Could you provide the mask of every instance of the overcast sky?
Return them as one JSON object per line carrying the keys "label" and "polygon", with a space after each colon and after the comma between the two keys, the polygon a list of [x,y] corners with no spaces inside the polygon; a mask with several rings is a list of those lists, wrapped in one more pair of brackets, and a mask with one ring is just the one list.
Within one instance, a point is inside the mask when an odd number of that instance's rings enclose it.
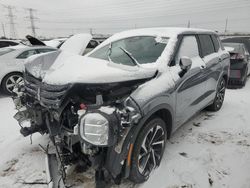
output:
{"label": "overcast sky", "polygon": [[[91,28],[94,33],[113,33],[124,30],[134,28],[162,26],[174,26],[187,27],[189,20],[191,27],[205,28],[224,32],[227,17],[228,19],[228,32],[250,32],[250,0],[0,0],[0,22],[4,24],[7,37],[10,35],[10,28],[7,8],[3,7],[9,5],[13,6],[15,29],[18,37],[23,37],[27,34],[31,34],[30,23],[28,18],[29,14],[26,8],[32,8],[37,10],[34,13],[37,18],[34,23],[39,29],[36,30],[38,36],[52,37],[61,36],[67,36],[71,34],[82,32],[89,32]],[[0,27],[0,36],[3,35],[2,27]]]}

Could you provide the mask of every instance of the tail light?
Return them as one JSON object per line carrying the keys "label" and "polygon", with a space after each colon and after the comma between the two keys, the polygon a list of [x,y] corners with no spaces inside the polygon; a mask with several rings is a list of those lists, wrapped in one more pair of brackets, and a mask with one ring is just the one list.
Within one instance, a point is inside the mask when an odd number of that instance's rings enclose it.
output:
{"label": "tail light", "polygon": [[230,77],[233,78],[241,78],[241,71],[239,70],[230,70]]}
{"label": "tail light", "polygon": [[239,53],[231,53],[230,55],[230,59],[235,60],[243,60],[244,59],[244,55]]}

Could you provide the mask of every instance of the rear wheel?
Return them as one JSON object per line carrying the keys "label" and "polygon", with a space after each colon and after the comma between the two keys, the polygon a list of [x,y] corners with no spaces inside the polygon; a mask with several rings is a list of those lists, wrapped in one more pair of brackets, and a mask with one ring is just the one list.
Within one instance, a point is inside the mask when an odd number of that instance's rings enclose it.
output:
{"label": "rear wheel", "polygon": [[213,104],[212,104],[206,108],[209,110],[212,111],[216,111],[220,110],[221,106],[222,107],[224,99],[226,87],[226,82],[224,78],[222,78],[219,82],[219,84],[218,84],[215,98]]}
{"label": "rear wheel", "polygon": [[132,163],[130,175],[130,180],[136,183],[141,183],[145,181],[149,178],[149,176],[154,169],[159,166],[165,149],[165,145],[167,137],[166,125],[164,121],[161,119],[156,117],[147,123],[138,136],[133,149],[132,158]]}
{"label": "rear wheel", "polygon": [[13,92],[14,88],[15,88],[21,85],[22,83],[23,85],[23,77],[21,73],[11,73],[4,77],[4,78],[2,82],[2,88],[5,93],[9,95],[13,94]]}
{"label": "rear wheel", "polygon": [[242,86],[244,87],[246,83],[247,79],[248,69],[246,66],[246,69],[244,79],[242,82]]}

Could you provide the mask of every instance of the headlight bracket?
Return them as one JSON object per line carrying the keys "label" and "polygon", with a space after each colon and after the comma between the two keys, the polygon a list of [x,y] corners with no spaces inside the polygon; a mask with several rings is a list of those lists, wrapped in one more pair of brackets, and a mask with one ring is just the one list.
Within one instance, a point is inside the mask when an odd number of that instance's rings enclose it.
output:
{"label": "headlight bracket", "polygon": [[[100,110],[96,109],[94,110],[88,110],[85,115],[80,116],[78,126],[79,124],[79,130],[78,128],[79,133],[78,133],[81,139],[81,141],[86,142],[93,145],[103,147],[107,147],[115,145],[117,142],[118,129],[119,121],[115,111],[111,114],[108,114]],[[85,132],[86,128],[86,124],[85,122],[87,118],[94,118],[92,117],[87,117],[91,115],[96,114],[97,114],[101,115],[99,117],[101,117],[105,118],[108,123],[108,135],[103,135],[106,136],[107,136],[107,143],[103,144],[102,143],[98,144],[97,142],[93,141],[93,142],[84,135],[86,134],[82,131],[84,130]],[[98,132],[98,126],[100,126],[100,130],[105,125],[96,125],[96,128],[95,128]],[[98,119],[94,119],[96,120],[94,121],[98,121]],[[93,126],[94,127],[95,127],[94,123]],[[96,116],[97,118],[98,118],[98,116]],[[95,134],[94,132],[93,135]]]}

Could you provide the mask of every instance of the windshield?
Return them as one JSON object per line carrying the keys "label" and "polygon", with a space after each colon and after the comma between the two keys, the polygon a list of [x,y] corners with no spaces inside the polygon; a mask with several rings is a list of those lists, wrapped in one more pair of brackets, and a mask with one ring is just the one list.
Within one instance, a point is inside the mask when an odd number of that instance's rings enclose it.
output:
{"label": "windshield", "polygon": [[139,36],[135,37],[132,37],[116,41],[101,48],[89,55],[89,57],[97,58],[106,60],[110,60],[115,63],[133,66],[136,66],[135,61],[141,64],[151,63],[156,61],[162,53],[167,44],[168,40],[168,38],[162,38],[159,40],[158,38],[151,36]]}
{"label": "windshield", "polygon": [[243,44],[239,43],[223,43],[224,47],[229,47],[233,49],[229,51],[231,52],[229,53],[243,53]]}
{"label": "windshield", "polygon": [[14,51],[14,49],[8,48],[1,48],[0,51],[0,56],[1,56],[8,53],[12,51]]}

